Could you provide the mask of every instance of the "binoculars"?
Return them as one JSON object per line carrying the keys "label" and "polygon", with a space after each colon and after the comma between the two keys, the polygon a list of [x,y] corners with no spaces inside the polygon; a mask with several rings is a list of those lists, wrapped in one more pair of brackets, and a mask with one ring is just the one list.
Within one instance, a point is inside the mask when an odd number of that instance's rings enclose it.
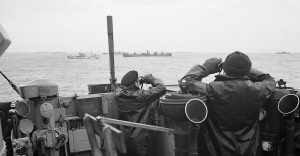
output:
{"label": "binoculars", "polygon": [[142,76],[140,76],[139,79],[139,83],[141,84],[145,83],[144,77]]}

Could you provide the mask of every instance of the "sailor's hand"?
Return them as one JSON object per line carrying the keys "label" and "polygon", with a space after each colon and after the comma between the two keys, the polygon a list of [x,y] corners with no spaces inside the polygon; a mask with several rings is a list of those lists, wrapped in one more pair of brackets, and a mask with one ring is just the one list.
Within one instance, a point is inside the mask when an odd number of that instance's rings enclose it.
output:
{"label": "sailor's hand", "polygon": [[220,64],[222,63],[222,59],[220,58],[210,58],[209,60],[208,58],[202,66],[205,68],[206,68],[208,74],[213,74],[221,71]]}
{"label": "sailor's hand", "polygon": [[143,82],[147,84],[152,84],[153,80],[153,75],[152,74],[148,74],[144,76],[143,77]]}

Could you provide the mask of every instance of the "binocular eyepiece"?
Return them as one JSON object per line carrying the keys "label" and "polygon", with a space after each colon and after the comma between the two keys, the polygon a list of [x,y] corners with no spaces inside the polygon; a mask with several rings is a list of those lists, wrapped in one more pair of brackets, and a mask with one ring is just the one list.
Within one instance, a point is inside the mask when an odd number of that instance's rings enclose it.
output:
{"label": "binocular eyepiece", "polygon": [[222,69],[223,65],[223,62],[222,62],[216,66],[220,69]]}

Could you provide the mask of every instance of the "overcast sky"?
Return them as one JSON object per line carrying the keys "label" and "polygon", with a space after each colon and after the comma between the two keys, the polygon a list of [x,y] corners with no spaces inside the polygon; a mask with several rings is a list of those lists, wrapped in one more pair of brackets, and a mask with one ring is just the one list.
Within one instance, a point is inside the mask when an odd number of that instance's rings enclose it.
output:
{"label": "overcast sky", "polygon": [[238,50],[246,52],[275,52],[279,51],[300,52],[300,0],[0,0],[0,22],[13,42],[7,51],[18,52],[49,51],[63,51],[67,52],[88,51],[99,51],[103,52],[108,51],[108,45],[106,21],[106,15],[113,15],[115,50],[143,52],[147,50],[152,51],[165,51],[172,52],[177,51],[188,52],[230,52],[234,50]]}

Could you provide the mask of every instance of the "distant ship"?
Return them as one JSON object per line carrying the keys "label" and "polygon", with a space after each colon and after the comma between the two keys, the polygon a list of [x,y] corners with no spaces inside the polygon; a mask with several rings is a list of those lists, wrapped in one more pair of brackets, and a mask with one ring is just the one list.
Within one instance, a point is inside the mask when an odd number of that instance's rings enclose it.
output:
{"label": "distant ship", "polygon": [[91,55],[90,56],[86,56],[86,54],[81,52],[78,53],[80,54],[73,56],[71,55],[66,57],[69,59],[98,59],[101,58],[97,55],[91,53]]}
{"label": "distant ship", "polygon": [[123,56],[126,57],[171,57],[172,55],[172,53],[163,52],[157,53],[159,52],[150,53],[147,49],[147,53],[123,53]]}
{"label": "distant ship", "polygon": [[291,54],[288,52],[277,52],[277,54]]}

